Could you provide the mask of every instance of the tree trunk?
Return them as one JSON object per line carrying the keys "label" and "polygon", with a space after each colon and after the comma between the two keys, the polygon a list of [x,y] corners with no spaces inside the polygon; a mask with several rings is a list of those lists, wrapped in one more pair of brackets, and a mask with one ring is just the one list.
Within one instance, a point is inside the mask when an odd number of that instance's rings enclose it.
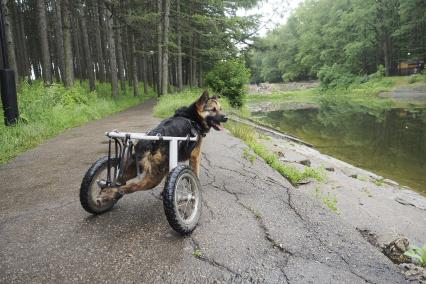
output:
{"label": "tree trunk", "polygon": [[13,34],[12,32],[13,28],[12,29],[11,15],[9,10],[8,3],[11,0],[1,0],[2,9],[3,13],[4,21],[4,30],[6,39],[6,46],[8,54],[8,64],[7,68],[14,70],[15,74],[15,82],[17,86],[19,81],[18,70],[17,62],[15,52],[15,46]]}
{"label": "tree trunk", "polygon": [[65,67],[64,58],[65,58],[64,49],[63,34],[62,21],[61,0],[54,0],[53,3],[54,10],[55,26],[56,49],[56,53],[58,58],[58,62],[55,62],[58,64],[60,72],[60,77],[63,83],[64,81],[64,71]]}
{"label": "tree trunk", "polygon": [[64,75],[63,79],[65,87],[72,87],[74,83],[73,57],[71,37],[71,32],[70,11],[69,0],[62,0],[62,9],[63,29],[63,33],[64,55]]}
{"label": "tree trunk", "polygon": [[119,94],[118,85],[117,64],[116,55],[115,42],[113,34],[113,22],[112,15],[111,11],[107,10],[106,19],[107,34],[109,49],[109,55],[111,82],[112,92],[112,96],[117,98]]}
{"label": "tree trunk", "polygon": [[391,72],[391,50],[390,37],[386,34],[384,39],[383,46],[384,57],[385,71],[385,76],[389,76]]}
{"label": "tree trunk", "polygon": [[92,57],[90,48],[89,41],[87,25],[87,7],[83,7],[80,3],[80,8],[81,12],[80,19],[81,31],[83,40],[83,44],[84,56],[86,64],[86,71],[89,81],[89,85],[90,91],[94,91],[96,89],[95,82],[94,66],[92,61]]}
{"label": "tree trunk", "polygon": [[161,74],[162,81],[161,88],[162,94],[167,94],[168,92],[169,78],[169,70],[168,66],[169,56],[168,50],[169,38],[169,24],[170,4],[170,0],[164,0],[164,18],[163,23],[164,21],[163,32],[163,40],[162,61],[162,69],[161,67],[162,75]]}
{"label": "tree trunk", "polygon": [[81,47],[82,47],[81,32],[80,30],[78,18],[79,18],[78,14],[74,11],[72,11],[73,18],[72,19],[72,39],[74,54],[74,68],[75,76],[79,79],[81,84],[84,76],[85,70],[84,65],[85,67],[85,63],[82,54],[84,54]]}
{"label": "tree trunk", "polygon": [[162,73],[162,24],[163,20],[162,11],[162,0],[157,0],[158,13],[159,15],[159,20],[157,28],[158,37],[157,38],[158,51],[157,62],[157,92],[158,96],[162,95],[162,77],[161,79]]}
{"label": "tree trunk", "polygon": [[144,94],[147,95],[148,93],[148,87],[149,83],[148,74],[148,66],[147,62],[148,58],[146,54],[144,53],[142,64],[143,73],[144,89]]}
{"label": "tree trunk", "polygon": [[104,58],[104,52],[101,37],[101,33],[98,1],[94,1],[93,6],[94,4],[93,11],[93,18],[94,32],[96,51],[96,56],[98,65],[99,75],[99,80],[104,83],[107,79],[106,78],[106,70]]}
{"label": "tree trunk", "polygon": [[180,4],[180,0],[177,0],[177,50],[178,54],[177,55],[177,81],[178,91],[182,91],[183,87],[182,66],[182,55],[181,36],[182,38],[181,31],[181,19]]}
{"label": "tree trunk", "polygon": [[21,78],[27,77],[29,78],[31,74],[31,70],[29,66],[28,50],[24,23],[23,9],[24,5],[22,3],[18,4],[15,4],[14,11],[14,15],[15,37],[16,41],[15,48],[15,53],[17,61],[18,72]]}
{"label": "tree trunk", "polygon": [[139,84],[138,80],[137,63],[137,58],[135,44],[135,38],[134,34],[131,34],[130,37],[131,60],[131,62],[133,90],[134,97],[135,96],[139,96]]}
{"label": "tree trunk", "polygon": [[108,30],[106,18],[105,7],[103,3],[103,0],[99,0],[98,5],[100,29],[101,43],[103,51],[103,54],[100,55],[103,56],[105,67],[105,81],[110,80],[111,76],[110,71],[109,55],[108,38]]}
{"label": "tree trunk", "polygon": [[118,77],[120,81],[120,85],[122,93],[125,94],[126,88],[125,76],[124,63],[123,53],[122,42],[122,36],[121,32],[122,32],[120,25],[118,24],[116,19],[114,20],[115,26],[114,24],[113,33],[117,36],[115,37],[116,41],[116,52],[118,67]]}
{"label": "tree trunk", "polygon": [[47,27],[46,9],[45,5],[44,0],[37,0],[36,4],[37,6],[37,10],[38,28],[42,59],[42,71],[43,79],[46,85],[52,85],[52,71],[51,62],[47,32],[48,32]]}

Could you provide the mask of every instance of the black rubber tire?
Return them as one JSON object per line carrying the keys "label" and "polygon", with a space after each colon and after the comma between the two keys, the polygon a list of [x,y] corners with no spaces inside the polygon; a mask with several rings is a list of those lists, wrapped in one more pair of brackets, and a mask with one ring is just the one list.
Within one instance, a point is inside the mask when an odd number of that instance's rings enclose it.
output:
{"label": "black rubber tire", "polygon": [[[109,157],[105,156],[96,161],[88,170],[85,175],[82,181],[80,189],[80,201],[83,209],[92,214],[98,215],[106,212],[112,209],[117,201],[113,201],[107,206],[100,208],[94,202],[91,197],[91,189],[93,182],[95,182],[94,178],[102,171],[105,170],[108,165],[108,158]],[[118,159],[113,159],[112,157],[111,162],[111,168],[112,172],[114,165],[118,163]]]}
{"label": "black rubber tire", "polygon": [[[202,195],[200,182],[198,178],[193,171],[192,168],[186,165],[179,165],[170,172],[168,176],[164,187],[163,194],[163,203],[166,217],[171,227],[177,232],[182,235],[187,235],[191,233],[196,227],[200,218],[202,209]],[[196,208],[196,214],[191,222],[186,222],[179,216],[178,209],[175,205],[175,191],[177,184],[176,184],[179,179],[183,174],[188,174],[192,176],[197,184],[199,197]]]}

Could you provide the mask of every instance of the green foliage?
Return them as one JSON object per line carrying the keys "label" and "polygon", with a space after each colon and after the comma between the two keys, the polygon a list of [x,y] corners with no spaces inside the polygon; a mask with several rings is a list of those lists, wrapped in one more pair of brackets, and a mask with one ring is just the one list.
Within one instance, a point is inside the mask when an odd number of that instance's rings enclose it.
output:
{"label": "green foliage", "polygon": [[405,255],[412,258],[415,262],[419,263],[421,266],[426,267],[426,244],[424,244],[422,248],[415,246],[410,246],[410,249],[403,254]]}
{"label": "green foliage", "polygon": [[415,74],[411,75],[408,79],[408,83],[410,84],[413,84],[419,82],[426,82],[426,74]]}
{"label": "green foliage", "polygon": [[382,79],[385,75],[385,68],[381,63],[378,67],[376,72],[371,74],[368,76],[370,80],[371,79],[375,80],[378,79]]}
{"label": "green foliage", "polygon": [[245,66],[243,62],[239,59],[229,59],[231,60],[222,61],[216,64],[216,65],[206,76],[206,84],[216,92],[220,95],[227,97],[232,107],[240,108],[243,104],[243,100],[245,92],[245,86],[249,81],[250,75],[249,71]]}
{"label": "green foliage", "polygon": [[164,95],[160,97],[158,102],[154,108],[154,115],[158,117],[165,118],[173,115],[175,111],[179,108],[183,106],[187,106],[191,104],[197,100],[202,94],[202,90],[197,88],[188,88],[177,94],[172,94]]}
{"label": "green foliage", "polygon": [[318,73],[318,78],[320,79],[322,87],[326,89],[329,88],[334,88],[342,86],[348,86],[355,81],[355,76],[349,72],[343,67],[339,65],[335,64],[332,66],[323,66]]}
{"label": "green foliage", "polygon": [[255,155],[251,153],[249,148],[245,148],[243,151],[243,157],[247,160],[251,162],[253,164],[256,159],[256,156]]}
{"label": "green foliage", "polygon": [[315,169],[311,168],[306,168],[302,171],[301,171],[294,167],[286,165],[280,162],[278,157],[274,154],[264,145],[258,142],[259,137],[256,131],[251,127],[231,122],[226,123],[226,128],[230,130],[233,135],[241,139],[252,149],[254,153],[261,157],[266,163],[276,170],[283,176],[288,179],[291,183],[295,185],[304,180],[309,178],[313,178],[319,181],[324,181],[325,177],[323,173]]}
{"label": "green foliage", "polygon": [[12,127],[7,127],[2,124],[0,126],[0,164],[4,163],[15,157],[20,153],[26,150],[33,148],[46,139],[54,136],[66,129],[84,124],[89,121],[99,119],[110,114],[140,103],[149,97],[154,96],[152,91],[149,96],[132,97],[132,91],[130,88],[126,94],[116,99],[111,98],[110,85],[105,83],[97,83],[98,91],[94,92],[88,92],[87,81],[82,86],[77,84],[72,89],[67,89],[57,83],[49,87],[45,87],[42,81],[34,81],[31,85],[22,81],[18,95],[18,101],[21,118],[17,125]]}
{"label": "green foliage", "polygon": [[192,255],[198,258],[201,258],[203,255],[202,251],[199,249],[195,249],[197,250],[194,250],[192,254],[194,254]]}
{"label": "green foliage", "polygon": [[320,189],[318,187],[316,188],[315,189],[315,194],[316,198],[321,199],[324,204],[331,210],[335,213],[339,214],[339,212],[337,206],[337,199],[335,195],[328,193],[326,195],[322,193]]}
{"label": "green foliage", "polygon": [[[270,32],[263,38],[256,40],[249,54],[250,58],[249,65],[253,72],[252,82],[267,81],[271,82],[282,81],[307,80],[319,77],[318,71],[322,70],[322,78],[333,81],[341,81],[346,84],[353,79],[348,73],[358,76],[374,73],[373,79],[387,72],[401,61],[423,59],[426,52],[426,21],[426,0],[388,0],[384,1],[366,0],[305,0],[294,11],[285,24]],[[329,70],[335,64],[343,69],[344,73],[338,72],[339,76],[322,69],[327,66]],[[379,65],[385,65],[381,70]]]}

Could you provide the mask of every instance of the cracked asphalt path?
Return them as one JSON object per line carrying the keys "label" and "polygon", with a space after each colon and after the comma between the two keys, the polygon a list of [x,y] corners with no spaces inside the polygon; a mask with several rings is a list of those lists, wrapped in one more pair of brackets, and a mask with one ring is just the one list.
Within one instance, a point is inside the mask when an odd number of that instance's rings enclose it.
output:
{"label": "cracked asphalt path", "polygon": [[[106,152],[104,132],[112,129],[143,131],[156,125],[160,120],[151,117],[153,100],[142,105],[78,128],[71,129],[0,167],[0,282],[5,283],[89,282],[126,283],[373,283],[405,283],[404,278],[389,260],[364,240],[355,229],[346,224],[339,216],[326,209],[311,196],[295,189],[283,178],[258,158],[253,164],[243,158],[244,143],[224,132],[210,132],[203,145],[201,180],[204,200],[203,213],[199,226],[190,237],[181,237],[174,233],[167,223],[159,196],[160,186],[151,191],[135,193],[122,199],[113,210],[101,216],[93,217],[80,208],[78,192],[81,180],[88,167]],[[192,254],[195,250],[202,254],[198,258]]]}

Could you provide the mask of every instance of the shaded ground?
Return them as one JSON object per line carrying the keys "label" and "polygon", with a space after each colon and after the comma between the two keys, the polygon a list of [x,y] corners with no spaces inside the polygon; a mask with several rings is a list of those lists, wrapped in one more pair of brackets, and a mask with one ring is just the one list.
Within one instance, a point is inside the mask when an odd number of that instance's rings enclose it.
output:
{"label": "shaded ground", "polygon": [[[0,167],[0,178],[3,182],[0,191],[0,283],[55,282],[139,282],[158,283],[211,282],[326,283],[403,283],[404,279],[392,263],[362,238],[355,228],[324,207],[311,195],[296,189],[262,161],[257,160],[252,164],[241,157],[244,147],[241,141],[224,132],[209,134],[203,147],[202,172],[201,178],[205,203],[200,225],[191,237],[184,238],[176,235],[168,225],[158,196],[161,188],[124,197],[112,211],[97,217],[90,216],[80,206],[78,198],[79,185],[86,170],[96,159],[105,154],[104,132],[113,129],[140,131],[153,127],[159,120],[151,118],[152,101],[129,110],[66,132]],[[199,258],[192,254],[196,249],[202,254]]]}

